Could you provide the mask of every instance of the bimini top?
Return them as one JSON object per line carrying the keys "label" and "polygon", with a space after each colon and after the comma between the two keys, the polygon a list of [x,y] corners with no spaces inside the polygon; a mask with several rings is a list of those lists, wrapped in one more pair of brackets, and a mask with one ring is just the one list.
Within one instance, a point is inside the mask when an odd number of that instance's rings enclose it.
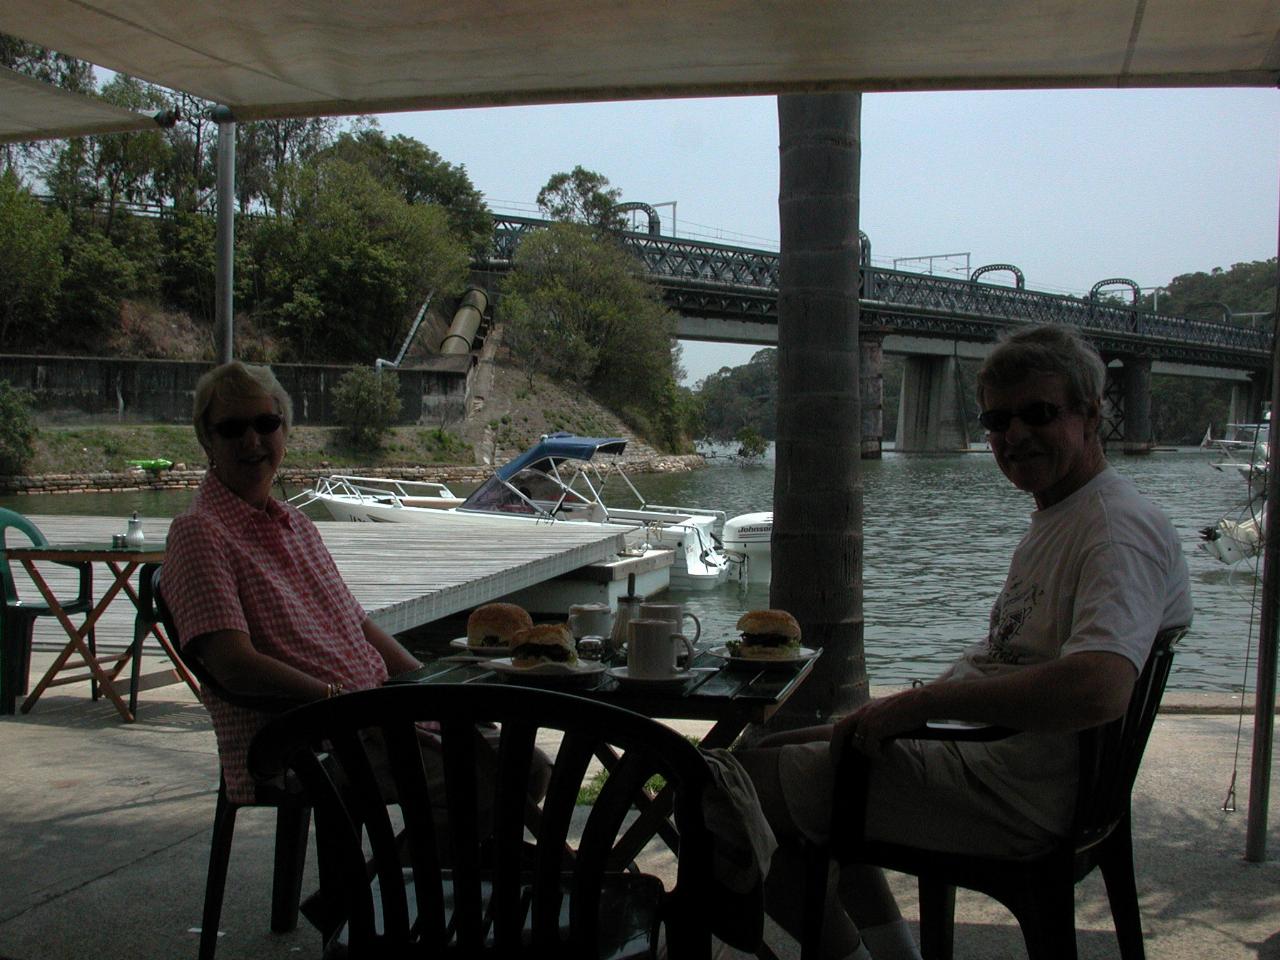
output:
{"label": "bimini top", "polygon": [[545,436],[531,448],[497,469],[496,474],[502,481],[507,481],[521,470],[531,466],[548,471],[552,466],[566,460],[589,461],[596,453],[615,454],[623,453],[628,442],[627,438],[603,438],[581,437],[564,431]]}

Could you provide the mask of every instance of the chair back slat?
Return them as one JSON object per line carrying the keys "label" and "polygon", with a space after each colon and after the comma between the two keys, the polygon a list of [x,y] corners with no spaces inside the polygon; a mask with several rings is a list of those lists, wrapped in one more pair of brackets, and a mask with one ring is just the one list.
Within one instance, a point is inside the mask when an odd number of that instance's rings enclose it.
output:
{"label": "chair back slat", "polygon": [[[322,890],[327,903],[339,904],[348,919],[348,955],[597,956],[605,939],[619,934],[612,912],[628,900],[653,904],[653,917],[667,919],[671,955],[706,954],[710,947],[709,921],[697,907],[710,882],[710,847],[700,801],[711,779],[704,758],[682,736],[650,719],[607,705],[548,690],[475,684],[463,686],[389,686],[311,703],[269,720],[250,748],[250,768],[261,778],[296,769],[315,807]],[[680,838],[675,883],[666,891],[657,879],[612,870],[611,853],[635,811],[646,780],[657,772],[677,789],[670,826]],[[421,747],[407,731],[426,719],[440,722],[447,826],[423,811],[424,799],[436,785],[423,774]],[[532,822],[526,817],[531,759],[541,731],[561,735],[547,793]],[[574,798],[606,746],[621,752],[584,823]],[[393,796],[379,795],[363,730],[380,729],[392,770]],[[497,757],[475,727],[486,720],[502,726]],[[396,844],[390,825],[403,819],[404,831]],[[372,869],[354,866],[371,850]],[[476,812],[484,806],[493,812],[492,825]],[[496,776],[481,775],[496,764]],[[401,880],[413,881],[412,894]]]}
{"label": "chair back slat", "polygon": [[38,547],[47,545],[47,540],[35,524],[21,514],[11,510],[0,508],[0,583],[3,589],[3,599],[6,604],[12,604],[19,601],[16,584],[11,571],[7,549],[7,536],[10,529],[17,530],[30,541],[32,546]]}
{"label": "chair back slat", "polygon": [[1130,795],[1163,694],[1173,661],[1173,646],[1187,630],[1184,626],[1158,633],[1142,671],[1137,679],[1125,714],[1110,723],[1084,732],[1079,737],[1079,778],[1072,832],[1076,851],[1083,851],[1108,836],[1129,812]]}

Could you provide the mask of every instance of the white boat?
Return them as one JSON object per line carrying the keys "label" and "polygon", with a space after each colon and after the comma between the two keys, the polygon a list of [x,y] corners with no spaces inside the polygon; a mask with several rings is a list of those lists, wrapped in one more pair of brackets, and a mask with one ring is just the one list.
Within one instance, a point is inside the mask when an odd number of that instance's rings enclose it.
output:
{"label": "white boat", "polygon": [[[455,495],[446,484],[339,475],[322,478],[305,495],[307,502],[320,502],[334,519],[371,522],[430,522],[442,513],[483,523],[494,518],[523,519],[533,522],[594,523],[605,529],[621,529],[631,549],[657,548],[674,550],[671,583],[685,589],[710,588],[724,581],[736,562],[719,545],[719,531],[726,522],[724,511],[648,504],[622,469],[619,459],[627,444],[626,438],[593,438],[561,433],[544,436],[538,443],[503,466],[466,498]],[[613,486],[624,487],[636,506],[614,506],[605,501],[605,489],[616,478]]]}
{"label": "white boat", "polygon": [[1269,443],[1270,419],[1268,410],[1261,424],[1228,424],[1229,438],[1214,439],[1208,429],[1200,446],[1226,454],[1226,460],[1210,463],[1215,469],[1236,472],[1246,482],[1247,500],[1242,508],[1219,519],[1215,524],[1202,528],[1200,545],[1209,555],[1226,564],[1234,564],[1260,555],[1264,539],[1264,500],[1269,464]]}

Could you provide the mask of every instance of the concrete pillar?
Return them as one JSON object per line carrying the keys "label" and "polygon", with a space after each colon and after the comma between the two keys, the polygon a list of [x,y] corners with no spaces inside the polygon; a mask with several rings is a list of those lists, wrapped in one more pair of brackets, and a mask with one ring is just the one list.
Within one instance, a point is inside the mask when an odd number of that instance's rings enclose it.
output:
{"label": "concrete pillar", "polygon": [[1151,360],[1144,358],[1126,358],[1124,362],[1125,379],[1124,388],[1124,443],[1123,450],[1126,455],[1144,455],[1150,453],[1153,446],[1151,420],[1151,395],[1150,391],[1151,371]]}
{"label": "concrete pillar", "polygon": [[957,360],[954,356],[908,356],[904,367],[896,435],[896,450],[900,452],[940,453],[967,450],[969,441]]}
{"label": "concrete pillar", "polygon": [[860,459],[880,459],[882,455],[883,423],[883,336],[870,333],[864,329],[860,331],[859,341],[860,357],[860,400],[862,420]]}

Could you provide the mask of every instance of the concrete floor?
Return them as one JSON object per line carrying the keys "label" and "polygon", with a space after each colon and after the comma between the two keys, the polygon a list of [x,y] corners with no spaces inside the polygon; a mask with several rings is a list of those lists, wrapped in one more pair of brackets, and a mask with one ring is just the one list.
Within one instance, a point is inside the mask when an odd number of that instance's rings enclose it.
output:
{"label": "concrete floor", "polygon": [[[185,688],[174,686],[144,693],[137,723],[124,724],[107,701],[92,702],[78,685],[48,692],[29,715],[0,718],[0,849],[0,959],[51,960],[91,957],[165,960],[195,955],[218,771],[216,749],[206,713]],[[1280,960],[1280,832],[1273,826],[1268,839],[1272,861],[1256,864],[1243,861],[1251,722],[1221,712],[1224,698],[1170,696],[1152,737],[1134,799],[1135,854],[1149,958],[1187,958]],[[319,936],[305,923],[291,934],[272,935],[268,923],[274,811],[248,808],[240,812],[231,862],[218,956],[222,960],[319,956]],[[1026,955],[1017,928],[1005,910],[979,895],[958,893],[956,957],[1018,960]],[[1077,888],[1077,937],[1081,960],[1114,960],[1118,955],[1101,879],[1095,873]],[[1238,727],[1242,738],[1237,779],[1238,812],[1221,811],[1231,777]],[[893,879],[909,919],[916,909],[913,883],[902,877]],[[770,945],[783,958],[798,956],[795,946],[774,930]],[[314,855],[309,857],[307,887],[314,887]],[[1280,800],[1272,775],[1273,805]]]}

